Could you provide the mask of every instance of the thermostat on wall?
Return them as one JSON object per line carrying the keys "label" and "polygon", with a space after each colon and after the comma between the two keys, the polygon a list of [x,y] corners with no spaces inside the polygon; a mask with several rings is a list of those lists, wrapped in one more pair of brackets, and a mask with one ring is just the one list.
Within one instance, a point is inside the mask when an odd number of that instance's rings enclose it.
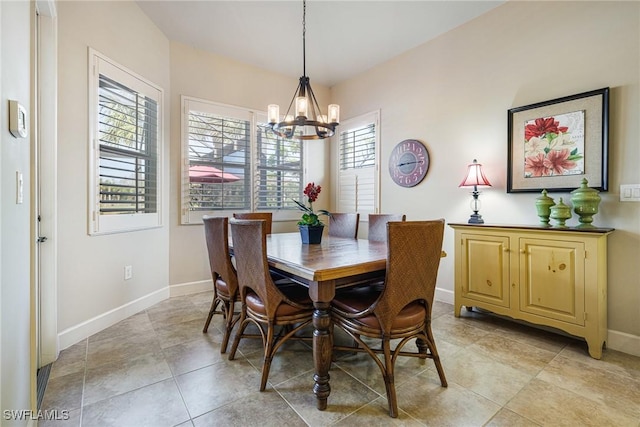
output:
{"label": "thermostat on wall", "polygon": [[27,120],[26,109],[17,101],[13,100],[9,100],[9,130],[14,137],[19,138],[25,138],[27,135]]}

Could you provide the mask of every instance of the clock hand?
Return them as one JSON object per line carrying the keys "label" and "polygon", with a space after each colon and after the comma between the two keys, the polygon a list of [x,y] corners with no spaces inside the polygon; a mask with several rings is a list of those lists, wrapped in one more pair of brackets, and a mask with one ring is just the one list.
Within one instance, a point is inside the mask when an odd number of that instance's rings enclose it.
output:
{"label": "clock hand", "polygon": [[421,164],[424,162],[420,160],[421,161],[416,161],[401,163],[396,166],[400,167],[406,165],[414,164],[418,163]]}

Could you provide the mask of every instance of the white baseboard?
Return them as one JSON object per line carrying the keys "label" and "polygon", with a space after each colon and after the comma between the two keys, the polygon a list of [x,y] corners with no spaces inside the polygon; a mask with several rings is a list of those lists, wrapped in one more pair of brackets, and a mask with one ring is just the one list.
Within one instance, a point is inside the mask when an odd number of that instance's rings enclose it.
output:
{"label": "white baseboard", "polygon": [[607,348],[629,354],[640,357],[640,336],[632,335],[630,334],[612,330],[608,330],[607,344]]}
{"label": "white baseboard", "polygon": [[159,302],[169,298],[170,294],[169,286],[159,290],[130,302],[93,318],[72,327],[66,329],[58,334],[58,348],[62,350],[85,339],[94,334],[103,330],[128,317],[154,305]]}
{"label": "white baseboard", "polygon": [[169,286],[170,292],[170,297],[173,297],[186,295],[208,291],[213,291],[213,284],[211,279],[201,281],[178,284]]}
{"label": "white baseboard", "polygon": [[454,304],[454,292],[451,290],[436,288],[435,293],[434,299],[437,301],[446,302],[444,303]]}

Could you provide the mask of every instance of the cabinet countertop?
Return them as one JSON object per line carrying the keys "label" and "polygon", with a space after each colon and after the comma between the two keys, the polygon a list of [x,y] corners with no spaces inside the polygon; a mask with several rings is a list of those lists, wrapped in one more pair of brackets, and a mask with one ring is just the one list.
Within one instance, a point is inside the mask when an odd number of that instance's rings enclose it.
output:
{"label": "cabinet countertop", "polygon": [[480,224],[458,223],[448,223],[449,226],[453,228],[458,227],[481,228],[496,228],[519,229],[526,229],[538,231],[563,232],[599,233],[600,234],[613,232],[615,228],[597,227],[586,227],[582,228],[574,227],[547,227],[536,225],[501,224]]}

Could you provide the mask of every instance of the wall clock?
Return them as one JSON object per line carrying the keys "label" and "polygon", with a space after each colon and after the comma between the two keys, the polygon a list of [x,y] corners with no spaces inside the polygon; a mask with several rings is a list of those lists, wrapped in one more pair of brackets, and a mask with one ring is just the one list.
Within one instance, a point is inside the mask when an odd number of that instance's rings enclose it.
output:
{"label": "wall clock", "polygon": [[420,183],[426,175],[429,167],[429,155],[426,147],[420,141],[416,140],[408,139],[397,144],[392,151],[389,161],[389,172],[392,179],[395,183],[403,187],[412,187]]}

